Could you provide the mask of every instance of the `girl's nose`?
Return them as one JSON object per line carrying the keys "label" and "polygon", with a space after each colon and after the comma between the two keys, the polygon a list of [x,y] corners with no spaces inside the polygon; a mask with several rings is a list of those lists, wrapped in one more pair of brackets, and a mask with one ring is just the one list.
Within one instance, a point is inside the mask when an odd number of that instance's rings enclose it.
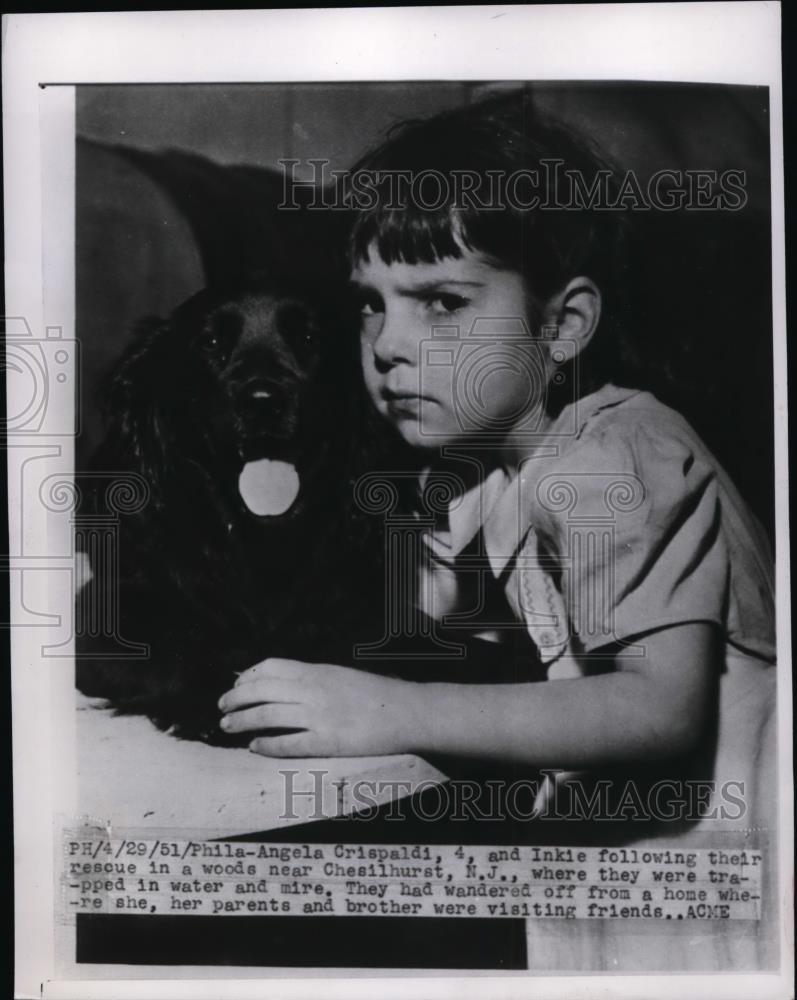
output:
{"label": "girl's nose", "polygon": [[387,368],[403,363],[408,364],[416,364],[419,350],[419,340],[406,316],[398,315],[394,313],[386,312],[380,330],[373,342],[373,348],[374,357],[378,367]]}

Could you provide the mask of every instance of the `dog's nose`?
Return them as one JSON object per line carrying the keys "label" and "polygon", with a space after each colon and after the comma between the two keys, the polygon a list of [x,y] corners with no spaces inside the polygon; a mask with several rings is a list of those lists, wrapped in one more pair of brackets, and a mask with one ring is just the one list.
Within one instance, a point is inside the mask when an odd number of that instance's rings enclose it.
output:
{"label": "dog's nose", "polygon": [[275,402],[281,395],[280,383],[275,380],[267,379],[257,379],[255,380],[250,380],[240,387],[240,394],[242,398],[248,401],[263,402]]}

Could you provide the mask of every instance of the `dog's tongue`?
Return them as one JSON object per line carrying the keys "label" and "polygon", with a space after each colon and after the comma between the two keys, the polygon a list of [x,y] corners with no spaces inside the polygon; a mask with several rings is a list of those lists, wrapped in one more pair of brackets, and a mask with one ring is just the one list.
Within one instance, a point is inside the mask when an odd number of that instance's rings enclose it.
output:
{"label": "dog's tongue", "polygon": [[264,458],[248,462],[244,467],[239,478],[239,492],[248,509],[254,514],[260,516],[276,516],[284,513],[292,506],[299,492],[299,480],[294,464]]}

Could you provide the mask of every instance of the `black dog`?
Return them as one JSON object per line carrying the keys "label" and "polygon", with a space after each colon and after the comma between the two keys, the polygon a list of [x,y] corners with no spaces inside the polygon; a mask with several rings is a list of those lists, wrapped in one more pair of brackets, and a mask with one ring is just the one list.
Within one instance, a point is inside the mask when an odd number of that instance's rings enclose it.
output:
{"label": "black dog", "polygon": [[[121,635],[128,641],[148,643],[151,655],[143,660],[103,659],[89,637],[78,638],[77,686],[86,694],[107,697],[119,711],[143,713],[181,736],[223,741],[216,702],[240,672],[269,654],[311,659],[349,658],[358,629],[383,617],[384,548],[379,523],[357,507],[352,486],[386,442],[372,419],[358,377],[356,347],[344,303],[274,281],[228,292],[203,291],[178,308],[168,322],[146,322],[112,374],[106,397],[107,437],[92,461],[93,469],[108,473],[138,472],[148,483],[152,496],[143,511],[121,517],[118,577],[107,579],[100,565],[78,600],[83,607],[119,597]],[[238,487],[242,468],[264,457],[295,467],[301,488],[286,511],[263,517],[249,510]]]}

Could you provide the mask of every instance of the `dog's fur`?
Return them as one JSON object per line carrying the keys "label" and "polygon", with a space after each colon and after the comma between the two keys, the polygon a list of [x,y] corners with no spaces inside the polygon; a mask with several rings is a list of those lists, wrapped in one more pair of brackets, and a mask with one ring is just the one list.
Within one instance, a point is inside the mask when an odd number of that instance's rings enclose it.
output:
{"label": "dog's fur", "polygon": [[[111,376],[106,395],[107,435],[91,465],[105,473],[137,472],[148,482],[152,495],[142,512],[121,516],[119,579],[105,579],[101,566],[79,600],[85,603],[119,597],[122,638],[151,646],[145,661],[92,658],[93,642],[79,636],[77,682],[83,693],[108,698],[119,711],[144,713],[181,736],[223,741],[216,702],[240,672],[269,654],[314,660],[351,657],[351,646],[365,624],[382,617],[383,545],[379,525],[356,506],[352,486],[387,441],[371,416],[357,375],[356,344],[342,302],[279,282],[259,283],[229,292],[203,291],[178,308],[167,322],[145,322]],[[238,476],[245,462],[262,456],[294,462],[302,485],[297,500],[285,515],[262,518],[249,513],[238,492]]]}

